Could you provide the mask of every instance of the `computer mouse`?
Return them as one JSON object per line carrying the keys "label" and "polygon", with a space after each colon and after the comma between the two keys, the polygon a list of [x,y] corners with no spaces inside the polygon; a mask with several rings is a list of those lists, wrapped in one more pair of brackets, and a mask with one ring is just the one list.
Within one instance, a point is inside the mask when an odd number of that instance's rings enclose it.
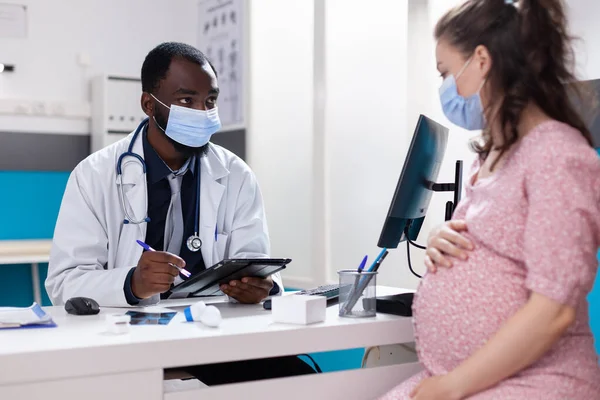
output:
{"label": "computer mouse", "polygon": [[65,304],[65,309],[69,314],[76,315],[94,315],[100,313],[100,308],[98,304],[95,300],[89,298],[83,297],[75,297],[68,300]]}

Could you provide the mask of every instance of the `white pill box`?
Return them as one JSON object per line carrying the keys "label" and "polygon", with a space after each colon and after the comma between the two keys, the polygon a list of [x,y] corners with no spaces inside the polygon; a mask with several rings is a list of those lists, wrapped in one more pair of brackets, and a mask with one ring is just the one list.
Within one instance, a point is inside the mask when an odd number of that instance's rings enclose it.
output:
{"label": "white pill box", "polygon": [[323,296],[312,296],[292,294],[293,295],[277,296],[272,298],[272,316],[274,322],[305,325],[324,321],[326,317],[326,298]]}
{"label": "white pill box", "polygon": [[131,316],[126,314],[122,315],[118,314],[107,314],[106,317],[106,327],[108,332],[114,334],[124,334],[130,332],[130,326]]}

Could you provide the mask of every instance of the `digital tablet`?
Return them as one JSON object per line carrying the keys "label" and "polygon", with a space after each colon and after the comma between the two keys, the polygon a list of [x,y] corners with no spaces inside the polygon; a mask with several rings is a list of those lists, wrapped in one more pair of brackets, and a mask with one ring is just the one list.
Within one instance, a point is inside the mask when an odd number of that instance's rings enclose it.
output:
{"label": "digital tablet", "polygon": [[220,285],[230,282],[232,280],[240,280],[245,277],[254,277],[265,278],[273,274],[286,268],[287,264],[291,263],[291,259],[272,259],[265,258],[261,259],[226,259],[207,269],[193,276],[171,289],[171,293],[190,294],[196,296],[208,296],[213,295],[220,291]]}

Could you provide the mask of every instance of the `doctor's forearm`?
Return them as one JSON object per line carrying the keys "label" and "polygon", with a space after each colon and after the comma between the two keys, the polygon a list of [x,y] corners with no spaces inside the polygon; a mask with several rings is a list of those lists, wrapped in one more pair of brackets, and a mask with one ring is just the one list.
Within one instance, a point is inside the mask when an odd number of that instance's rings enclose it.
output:
{"label": "doctor's forearm", "polygon": [[561,337],[575,319],[575,309],[562,305],[542,295],[533,293],[527,303],[514,315],[503,326],[484,346],[457,368],[448,374],[458,386],[462,397],[467,397],[493,386],[529,366],[543,356]]}
{"label": "doctor's forearm", "polygon": [[[53,271],[49,274],[50,278],[48,285],[51,289],[51,296],[54,305],[60,305],[65,303],[69,298],[76,297],[89,297],[94,299],[102,306],[115,306],[119,307],[128,306],[123,288],[127,273],[129,272],[129,268],[118,268],[106,270],[98,270],[90,268],[79,267],[72,269],[68,269],[57,271]],[[153,299],[147,301],[148,305],[151,301],[157,302]]]}

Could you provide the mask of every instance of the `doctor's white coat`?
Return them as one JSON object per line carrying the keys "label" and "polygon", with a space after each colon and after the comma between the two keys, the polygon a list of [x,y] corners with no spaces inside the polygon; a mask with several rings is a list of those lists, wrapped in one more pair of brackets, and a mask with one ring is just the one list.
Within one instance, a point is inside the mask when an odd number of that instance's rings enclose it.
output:
{"label": "doctor's white coat", "polygon": [[[64,304],[69,298],[79,296],[93,298],[102,306],[128,306],[123,289],[128,270],[136,266],[143,250],[135,241],[145,239],[147,224],[123,224],[125,216],[120,203],[117,182],[116,166],[119,156],[127,150],[134,134],[128,137],[89,156],[76,167],[69,178],[55,229],[47,277],[45,285],[50,298],[55,305]],[[211,144],[207,154],[201,161],[200,236],[203,243],[201,250],[206,267],[211,266],[225,258],[260,258],[269,256],[270,244],[262,197],[254,174],[240,158],[219,146]],[[141,219],[146,216],[147,208],[146,178],[140,162],[131,157],[125,157],[122,163],[122,182],[126,206],[130,215],[136,219]],[[133,152],[143,157],[143,144],[139,135],[133,146]],[[151,298],[141,301],[141,305],[157,303],[160,296],[156,295]],[[283,287],[279,273],[272,276],[282,292]],[[215,227],[217,227],[217,238],[215,242]]]}

